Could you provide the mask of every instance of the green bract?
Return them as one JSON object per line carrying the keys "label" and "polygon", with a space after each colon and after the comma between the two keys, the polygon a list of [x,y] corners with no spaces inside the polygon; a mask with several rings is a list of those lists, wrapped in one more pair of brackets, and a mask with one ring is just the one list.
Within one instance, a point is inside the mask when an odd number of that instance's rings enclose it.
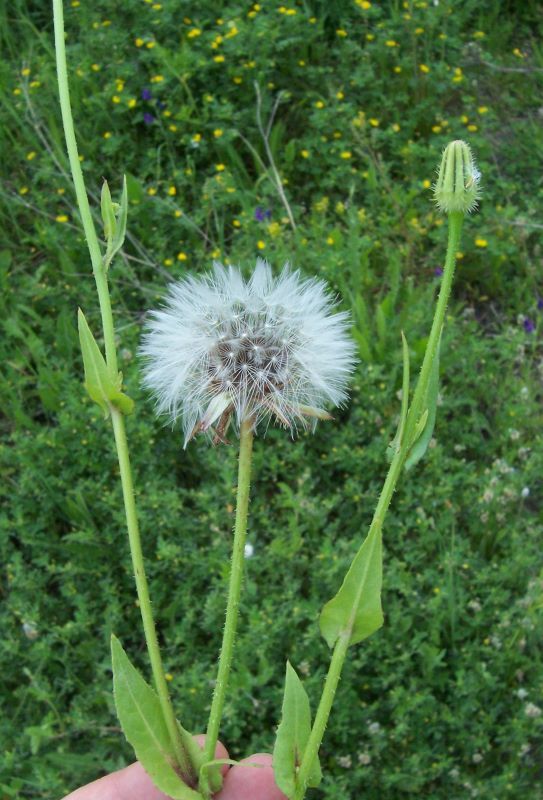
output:
{"label": "green bract", "polygon": [[470,146],[462,140],[457,140],[452,142],[445,148],[438,174],[438,178],[434,188],[434,196],[439,209],[445,213],[456,212],[469,213],[475,209],[480,195],[480,173],[476,166]]}

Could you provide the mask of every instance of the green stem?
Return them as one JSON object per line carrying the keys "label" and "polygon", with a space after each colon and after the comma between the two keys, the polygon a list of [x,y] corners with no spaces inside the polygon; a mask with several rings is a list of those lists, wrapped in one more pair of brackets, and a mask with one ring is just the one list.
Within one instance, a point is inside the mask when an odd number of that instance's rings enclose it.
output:
{"label": "green stem", "polygon": [[134,494],[133,484],[123,416],[115,407],[111,406],[111,415],[117,451],[132,561],[134,571],[137,593],[146,641],[156,689],[163,714],[182,774],[183,778],[188,785],[195,785],[196,777],[189,754],[201,761],[200,750],[190,734],[181,727],[176,721],[167,686],[154,622],[143,558]]}
{"label": "green stem", "polygon": [[235,528],[226,617],[217,676],[207,730],[205,748],[205,762],[214,759],[230,669],[237,624],[241,586],[243,574],[245,540],[247,525],[253,434],[253,420],[249,419],[241,423]]}
{"label": "green stem", "polygon": [[97,288],[102,321],[107,363],[114,375],[118,372],[113,322],[107,278],[103,263],[101,250],[91,213],[78,153],[70,101],[67,68],[62,0],[53,0],[56,62],[61,112],[69,161],[79,209],[89,252]]}
{"label": "green stem", "polygon": [[[367,538],[381,534],[382,526],[405,461],[416,424],[424,411],[422,407],[426,395],[433,362],[436,356],[452,284],[457,252],[459,246],[464,213],[452,212],[449,216],[449,226],[447,250],[443,277],[437,304],[419,378],[408,414],[400,448],[396,453],[391,463],[372,519]],[[310,735],[297,776],[297,789],[294,800],[303,800],[312,766],[318,754],[330,713],[343,666],[349,646],[355,615],[353,613],[351,626],[345,630],[336,642],[322,694]]]}
{"label": "green stem", "polygon": [[446,256],[442,281],[439,296],[418,382],[416,386],[405,427],[404,441],[410,442],[415,428],[424,410],[422,407],[428,386],[432,365],[436,356],[452,284],[456,260],[456,253],[459,247],[462,227],[464,216],[463,212],[451,212],[449,215],[448,240]]}
{"label": "green stem", "polygon": [[[324,734],[350,641],[354,616],[350,627],[345,630],[336,642],[322,694],[311,731],[297,776],[297,792],[294,800],[303,800],[312,766],[318,754]],[[405,460],[405,455],[404,451],[397,451],[390,465],[374,514],[368,533],[368,538],[373,535],[380,535],[383,523]]]}
{"label": "green stem", "polygon": [[[154,682],[160,701],[162,710],[183,776],[188,783],[194,785],[196,778],[194,766],[201,762],[201,752],[194,740],[176,721],[168,691],[160,654],[144,567],[134,495],[130,463],[123,416],[115,406],[110,406],[111,415],[119,464],[129,540],[138,597],[146,641],[152,668]],[[79,158],[70,103],[65,44],[62,0],[53,0],[56,59],[61,112],[69,160],[78,204],[96,283],[101,313],[107,362],[113,374],[117,373],[117,359],[113,320],[107,278],[100,246],[92,218]],[[194,793],[195,798],[200,796]]]}

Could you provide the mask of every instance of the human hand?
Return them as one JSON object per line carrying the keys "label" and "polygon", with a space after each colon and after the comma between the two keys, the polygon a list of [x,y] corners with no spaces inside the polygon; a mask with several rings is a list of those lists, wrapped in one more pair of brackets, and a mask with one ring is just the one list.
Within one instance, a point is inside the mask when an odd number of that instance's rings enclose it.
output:
{"label": "human hand", "polygon": [[[244,759],[233,767],[223,766],[224,781],[222,789],[214,796],[214,800],[286,800],[285,795],[280,791],[275,782],[272,765],[272,755],[263,753],[258,753]],[[158,790],[140,764],[138,762],[78,789],[66,796],[63,800],[169,800],[167,796]],[[214,755],[218,759],[228,758],[228,752],[220,742]],[[205,736],[196,736],[198,743],[203,746]],[[261,764],[261,767],[252,767],[251,764]]]}

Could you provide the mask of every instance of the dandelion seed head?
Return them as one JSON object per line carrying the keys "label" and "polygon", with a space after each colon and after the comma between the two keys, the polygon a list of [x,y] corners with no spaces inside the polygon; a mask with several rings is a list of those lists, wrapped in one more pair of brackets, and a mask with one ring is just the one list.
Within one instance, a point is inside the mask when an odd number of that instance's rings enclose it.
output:
{"label": "dandelion seed head", "polygon": [[345,402],[347,382],[355,364],[355,347],[348,333],[349,321],[347,313],[334,311],[334,301],[321,280],[306,279],[287,265],[275,279],[268,264],[259,258],[252,276],[246,282],[238,269],[215,263],[213,272],[202,277],[188,277],[171,285],[163,308],[150,314],[140,351],[145,360],[144,383],[155,395],[157,412],[165,415],[173,422],[182,419],[186,443],[199,431],[212,431],[217,442],[222,440],[231,421],[238,427],[245,420],[252,420],[255,428],[259,422],[274,419],[287,429],[314,428],[317,420],[329,417],[322,407],[328,405],[338,406]]}

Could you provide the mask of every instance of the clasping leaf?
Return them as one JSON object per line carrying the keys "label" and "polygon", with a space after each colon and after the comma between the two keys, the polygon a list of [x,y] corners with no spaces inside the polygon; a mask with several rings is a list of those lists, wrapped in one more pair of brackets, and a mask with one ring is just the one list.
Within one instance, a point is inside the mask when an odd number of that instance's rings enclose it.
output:
{"label": "clasping leaf", "polygon": [[422,407],[424,410],[420,418],[417,423],[412,443],[405,462],[405,469],[409,470],[413,467],[421,460],[425,453],[432,437],[435,425],[436,417],[439,388],[439,356],[440,342],[439,340],[428,380],[428,386]]}
{"label": "clasping leaf", "polygon": [[128,197],[126,175],[123,178],[123,189],[120,204],[113,203],[107,181],[104,181],[101,196],[101,210],[104,227],[104,234],[107,245],[106,254],[104,258],[104,269],[107,271],[114,257],[123,245],[126,233],[128,206]]}
{"label": "clasping leaf", "polygon": [[113,635],[111,641],[115,707],[124,735],[134,749],[137,758],[151,778],[155,786],[174,800],[202,800],[201,795],[185,784],[178,772],[179,768],[157,694],[145,681],[131,663],[118,639]]}
{"label": "clasping leaf", "polygon": [[319,621],[321,633],[331,648],[340,636],[349,636],[349,644],[355,644],[368,637],[383,625],[383,615],[381,603],[382,571],[382,521],[378,517],[372,525],[368,534],[354,559],[336,596],[323,607]]}
{"label": "clasping leaf", "polygon": [[[287,661],[284,697],[282,709],[282,718],[277,733],[273,756],[273,764],[275,779],[278,786],[287,796],[289,800],[294,797],[297,786],[297,772],[302,760],[305,748],[311,732],[311,719],[309,699],[299,678],[292,666]],[[318,786],[322,778],[318,757],[316,757],[309,775],[308,786],[313,787]]]}
{"label": "clasping leaf", "polygon": [[110,410],[110,405],[114,405],[124,414],[132,413],[134,405],[133,401],[125,394],[120,391],[122,375],[114,376],[107,364],[92,334],[82,311],[78,309],[78,327],[85,374],[85,387],[91,399],[103,409],[106,419]]}
{"label": "clasping leaf", "polygon": [[390,463],[403,444],[404,432],[408,413],[409,395],[409,387],[410,369],[409,350],[407,341],[402,329],[401,333],[402,341],[403,367],[402,390],[402,396],[400,418],[397,431],[393,440],[389,445],[387,449],[387,458]]}

